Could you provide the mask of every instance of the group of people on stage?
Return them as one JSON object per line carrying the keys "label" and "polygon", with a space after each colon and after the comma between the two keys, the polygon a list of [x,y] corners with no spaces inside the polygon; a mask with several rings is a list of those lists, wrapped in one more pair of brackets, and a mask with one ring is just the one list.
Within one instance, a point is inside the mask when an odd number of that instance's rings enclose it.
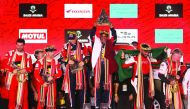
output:
{"label": "group of people on stage", "polygon": [[25,44],[24,39],[18,39],[16,42],[16,49],[7,52],[3,58],[2,56],[0,67],[0,93],[1,103],[2,103],[4,96],[7,95],[9,109],[44,109],[42,108],[50,109],[61,108],[61,104],[66,104],[66,109],[83,109],[86,103],[91,103],[92,107],[98,109],[104,108],[115,109],[150,109],[157,108],[153,105],[156,98],[159,103],[159,108],[162,109],[185,109],[190,109],[190,82],[190,70],[186,68],[180,60],[184,53],[178,48],[172,50],[166,47],[155,48],[151,48],[151,46],[145,43],[139,44],[135,41],[130,45],[118,46],[116,47],[117,34],[112,24],[109,25],[113,37],[109,39],[109,32],[105,30],[101,30],[97,38],[96,33],[97,28],[95,23],[90,34],[91,46],[86,46],[78,41],[75,30],[68,32],[68,43],[65,44],[61,51],[59,59],[55,60],[55,53],[56,49],[53,45],[49,45],[44,49],[39,49],[34,52],[34,55],[37,61],[33,63],[30,55],[24,50]]}

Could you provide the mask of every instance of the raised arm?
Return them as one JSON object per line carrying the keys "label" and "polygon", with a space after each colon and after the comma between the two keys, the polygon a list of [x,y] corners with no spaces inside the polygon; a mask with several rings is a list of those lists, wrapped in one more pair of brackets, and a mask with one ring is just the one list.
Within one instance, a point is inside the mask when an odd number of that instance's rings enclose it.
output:
{"label": "raised arm", "polygon": [[96,32],[96,24],[97,26],[96,22],[91,30],[90,35],[91,42],[92,41],[94,36],[95,36]]}
{"label": "raised arm", "polygon": [[110,25],[111,35],[113,36],[114,40],[115,43],[117,39],[117,34],[115,29],[113,25],[112,24],[111,22]]}

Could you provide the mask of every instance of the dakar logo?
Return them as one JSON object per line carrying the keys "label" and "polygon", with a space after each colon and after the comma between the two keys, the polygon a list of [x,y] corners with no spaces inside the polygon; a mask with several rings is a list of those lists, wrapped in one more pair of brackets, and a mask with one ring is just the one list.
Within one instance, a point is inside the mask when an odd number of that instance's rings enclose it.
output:
{"label": "dakar logo", "polygon": [[170,13],[174,10],[172,10],[172,6],[171,5],[167,5],[166,8],[165,12],[166,10],[169,14]]}
{"label": "dakar logo", "polygon": [[82,35],[81,31],[77,30],[79,31],[76,31],[76,35],[78,38],[79,39]]}
{"label": "dakar logo", "polygon": [[38,10],[36,10],[36,6],[34,5],[33,4],[30,8],[30,12],[34,13]]}

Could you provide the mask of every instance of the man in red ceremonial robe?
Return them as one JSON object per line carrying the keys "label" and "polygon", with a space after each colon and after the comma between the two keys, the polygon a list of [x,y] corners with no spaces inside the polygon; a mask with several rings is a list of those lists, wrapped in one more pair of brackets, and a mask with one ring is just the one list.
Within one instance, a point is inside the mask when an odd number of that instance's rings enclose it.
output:
{"label": "man in red ceremonial robe", "polygon": [[66,97],[66,108],[70,109],[83,109],[83,105],[86,101],[86,79],[86,70],[85,72],[87,66],[86,65],[88,62],[89,58],[89,54],[88,50],[85,45],[79,42],[75,31],[69,31],[68,34],[68,38],[69,42],[65,44],[64,45],[61,56],[63,59],[61,60],[65,63],[66,67],[62,88],[62,89],[65,93]]}
{"label": "man in red ceremonial robe", "polygon": [[170,57],[168,57],[168,59],[161,63],[159,71],[159,75],[158,75],[161,80],[164,84],[163,85],[163,90],[165,97],[166,107],[174,107],[176,109],[182,109],[183,107],[182,99],[181,98],[181,94],[179,86],[179,81],[181,77],[180,74],[180,72],[182,69],[180,62],[180,60],[183,55],[182,51],[178,48],[173,50]]}
{"label": "man in red ceremonial robe", "polygon": [[28,109],[28,73],[30,73],[32,69],[32,63],[30,55],[26,52],[24,50],[25,43],[24,39],[18,39],[16,42],[16,49],[14,50],[9,51],[5,56],[5,69],[8,69],[6,76],[6,87],[9,91],[9,109]]}
{"label": "man in red ceremonial robe", "polygon": [[[104,107],[110,108],[111,108],[112,93],[112,74],[116,72],[117,70],[117,65],[115,60],[114,59],[115,54],[114,47],[117,36],[116,31],[111,23],[109,24],[111,32],[113,37],[110,40],[109,36],[109,32],[106,30],[101,30],[100,32],[100,36],[98,37],[96,36],[97,24],[96,22],[95,24],[91,31],[90,37],[92,41],[93,46],[92,55],[92,67],[94,71],[94,91],[91,92],[94,92],[95,102],[95,108],[99,109],[100,108],[102,103],[106,104],[107,106]],[[102,106],[103,107],[105,106]]]}
{"label": "man in red ceremonial robe", "polygon": [[[134,73],[136,74],[132,75],[136,77],[134,78],[137,78],[137,93],[136,104],[136,108],[141,109],[143,109],[145,107],[147,109],[151,109],[151,106],[153,98],[155,93],[154,92],[154,85],[153,76],[151,60],[150,51],[151,53],[151,48],[148,44],[142,43],[144,44],[140,44],[140,46],[138,56],[135,56],[133,61],[131,62],[122,64],[122,68],[127,68],[132,65],[134,65]],[[125,59],[125,54],[127,51],[122,53],[121,58]],[[135,76],[136,75],[138,76]]]}
{"label": "man in red ceremonial robe", "polygon": [[54,51],[56,50],[53,46],[49,46],[45,49],[46,53],[46,54],[44,58],[37,61],[35,67],[34,71],[34,75],[38,82],[39,82],[40,88],[38,88],[38,104],[37,109],[43,109],[44,107],[54,109],[56,109],[56,79],[62,76],[62,73],[59,65],[58,64],[57,60],[54,59]]}
{"label": "man in red ceremonial robe", "polygon": [[40,85],[37,80],[34,76],[34,70],[35,66],[38,61],[39,60],[43,59],[45,54],[44,52],[46,52],[42,49],[37,49],[36,51],[35,49],[34,55],[36,59],[35,63],[33,63],[33,69],[31,73],[29,75],[29,84],[30,82],[29,87],[29,92],[27,93],[31,93],[29,95],[29,106],[31,109],[36,108],[37,108],[38,100],[38,92],[40,92]]}

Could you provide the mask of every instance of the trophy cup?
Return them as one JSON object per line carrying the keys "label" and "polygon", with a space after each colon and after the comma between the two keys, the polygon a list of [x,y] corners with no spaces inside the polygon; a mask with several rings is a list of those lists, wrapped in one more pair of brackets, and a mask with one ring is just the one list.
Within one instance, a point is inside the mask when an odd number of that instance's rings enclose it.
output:
{"label": "trophy cup", "polygon": [[47,71],[46,69],[46,74],[42,68],[41,72],[41,75],[43,80],[48,83],[50,84],[53,83],[53,80],[49,81],[48,79],[51,75],[51,69],[48,65]]}
{"label": "trophy cup", "polygon": [[70,66],[71,73],[76,73],[76,72],[84,69],[82,68],[84,67],[80,66],[79,65],[80,62],[75,59],[75,56],[71,56],[70,59],[71,60],[75,61],[74,62],[74,63],[75,64],[71,65]]}
{"label": "trophy cup", "polygon": [[101,13],[97,20],[97,25],[100,26],[105,26],[110,24],[110,22],[107,15],[106,14],[105,9],[102,9]]}
{"label": "trophy cup", "polygon": [[18,82],[26,82],[24,81],[28,80],[28,73],[25,72],[24,75],[25,76],[24,79],[19,76],[24,73],[19,72],[23,69],[21,69],[21,62],[19,61],[15,61],[17,62],[12,62],[11,65],[13,69],[18,69],[16,73],[16,78]]}

